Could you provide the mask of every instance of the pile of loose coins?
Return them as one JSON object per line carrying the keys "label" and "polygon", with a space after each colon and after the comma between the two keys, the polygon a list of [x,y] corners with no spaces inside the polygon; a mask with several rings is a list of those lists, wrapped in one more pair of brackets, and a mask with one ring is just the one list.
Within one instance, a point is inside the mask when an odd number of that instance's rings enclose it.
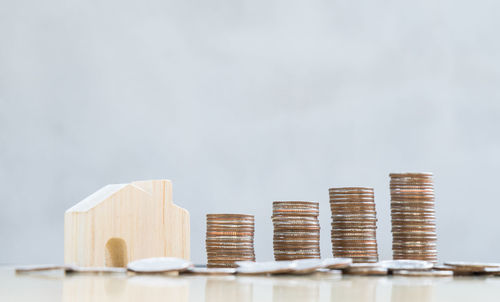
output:
{"label": "pile of loose coins", "polygon": [[275,201],[273,204],[273,212],[272,219],[274,227],[274,232],[273,243],[275,260],[320,259],[320,249],[319,245],[320,235],[320,227],[318,218],[319,212],[319,202],[293,201]]}
{"label": "pile of loose coins", "polygon": [[238,267],[234,262],[241,261],[255,261],[254,244],[254,216],[241,214],[207,214],[207,221],[206,245],[207,259],[207,267],[211,268],[222,267]]}
{"label": "pile of loose coins", "polygon": [[403,173],[399,174],[393,173],[390,177],[391,203],[392,232],[393,236],[393,259],[404,259],[425,260],[433,262],[437,261],[436,233],[433,180],[431,173]]}
{"label": "pile of loose coins", "polygon": [[376,234],[377,222],[373,188],[353,187],[347,187],[343,188],[329,188],[330,203],[332,218],[332,225],[331,236],[333,252],[334,257],[352,258],[354,263],[370,263],[378,261],[378,256]]}

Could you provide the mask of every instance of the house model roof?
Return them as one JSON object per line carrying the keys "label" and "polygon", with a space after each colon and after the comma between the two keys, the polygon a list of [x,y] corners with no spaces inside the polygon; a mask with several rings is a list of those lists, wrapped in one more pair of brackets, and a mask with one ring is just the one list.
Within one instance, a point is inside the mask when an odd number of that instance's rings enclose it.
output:
{"label": "house model roof", "polygon": [[111,184],[102,188],[89,196],[66,211],[67,212],[85,212],[91,209],[97,205],[102,201],[106,199],[119,191],[123,188],[129,184]]}

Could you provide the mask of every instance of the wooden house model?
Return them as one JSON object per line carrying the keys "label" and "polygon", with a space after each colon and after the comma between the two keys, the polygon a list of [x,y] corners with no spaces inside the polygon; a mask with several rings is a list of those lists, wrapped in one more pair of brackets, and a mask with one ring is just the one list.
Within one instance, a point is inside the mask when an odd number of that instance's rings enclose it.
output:
{"label": "wooden house model", "polygon": [[119,184],[107,185],[66,211],[64,219],[64,255],[65,263],[75,265],[89,267],[101,266],[122,267],[126,266],[128,262],[139,259],[153,257],[176,257],[189,259],[190,247],[190,228],[188,211],[172,203],[172,183],[168,180],[151,180],[149,181],[138,181],[127,184]]}

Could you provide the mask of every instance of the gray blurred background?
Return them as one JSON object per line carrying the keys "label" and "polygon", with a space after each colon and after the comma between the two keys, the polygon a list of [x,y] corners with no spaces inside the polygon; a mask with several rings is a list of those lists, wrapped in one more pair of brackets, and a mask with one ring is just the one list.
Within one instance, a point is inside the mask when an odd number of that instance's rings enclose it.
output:
{"label": "gray blurred background", "polygon": [[434,171],[440,260],[500,261],[498,180],[500,164],[500,53],[498,1],[433,1],[220,0],[154,1],[0,0],[0,263],[63,262],[63,211],[106,184],[156,178],[172,179],[176,203],[190,211],[192,260],[204,264],[205,214],[223,212],[256,214],[256,259],[272,260],[272,200],[315,200],[321,202],[322,256],[331,256],[328,188],[336,186],[374,186],[378,216],[379,258],[391,259],[391,244],[388,177],[389,172]]}

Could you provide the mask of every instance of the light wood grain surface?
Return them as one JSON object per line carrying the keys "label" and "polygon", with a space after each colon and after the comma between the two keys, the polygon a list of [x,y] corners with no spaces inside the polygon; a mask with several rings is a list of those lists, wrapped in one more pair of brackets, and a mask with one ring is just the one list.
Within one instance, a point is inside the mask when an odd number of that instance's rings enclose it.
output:
{"label": "light wood grain surface", "polygon": [[358,302],[399,301],[403,302],[459,301],[500,301],[500,278],[496,277],[485,278],[469,277],[441,278],[372,277],[314,275],[310,276],[252,277],[231,276],[221,277],[190,276],[112,275],[98,275],[82,274],[64,275],[60,273],[15,274],[13,268],[0,267],[0,301],[152,301],[174,301],[185,302],[189,301],[232,302],[301,302],[305,301]]}
{"label": "light wood grain surface", "polygon": [[124,267],[130,261],[143,258],[169,256],[190,259],[190,235],[189,212],[173,203],[172,192],[172,183],[167,180],[152,180],[150,181],[138,181],[127,184],[109,185],[102,188],[66,211],[65,216],[65,263],[88,267],[93,266],[111,266]]}

